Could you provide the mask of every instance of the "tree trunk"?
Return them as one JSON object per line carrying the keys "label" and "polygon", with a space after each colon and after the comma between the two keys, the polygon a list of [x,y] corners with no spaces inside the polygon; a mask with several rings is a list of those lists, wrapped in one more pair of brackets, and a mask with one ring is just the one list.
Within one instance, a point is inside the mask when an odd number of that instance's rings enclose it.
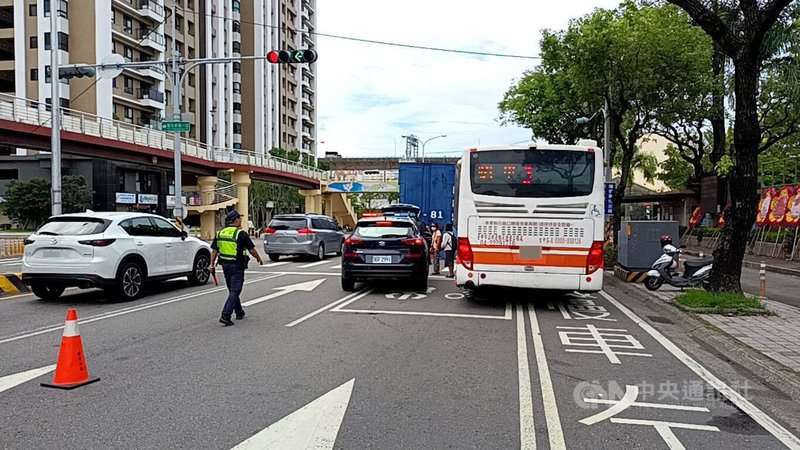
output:
{"label": "tree trunk", "polygon": [[755,222],[758,200],[758,153],[761,133],[758,121],[757,108],[758,79],[759,73],[758,52],[753,50],[752,54],[744,54],[734,60],[735,68],[735,84],[736,112],[734,130],[733,166],[730,171],[729,184],[732,203],[730,211],[726,216],[727,225],[723,230],[718,249],[714,252],[715,260],[710,279],[710,290],[717,292],[741,292],[741,266],[746,248],[748,234]]}
{"label": "tree trunk", "polygon": [[632,141],[627,144],[622,146],[622,154],[621,173],[619,183],[612,197],[612,201],[614,212],[612,220],[613,239],[617,242],[618,233],[621,228],[622,208],[622,204],[630,175],[632,162],[635,149],[635,142]]}
{"label": "tree trunk", "polygon": [[712,112],[710,120],[712,128],[713,138],[713,147],[710,156],[710,160],[713,170],[726,151],[725,109],[725,83],[724,68],[726,57],[719,47],[715,42],[712,60],[713,83],[712,92]]}

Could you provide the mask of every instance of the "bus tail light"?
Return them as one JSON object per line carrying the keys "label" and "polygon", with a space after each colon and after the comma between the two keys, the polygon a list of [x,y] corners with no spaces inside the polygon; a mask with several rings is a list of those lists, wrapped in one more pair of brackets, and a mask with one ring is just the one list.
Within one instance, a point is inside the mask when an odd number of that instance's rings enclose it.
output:
{"label": "bus tail light", "polygon": [[604,245],[603,241],[594,241],[587,257],[586,268],[586,274],[589,275],[603,268],[604,262]]}
{"label": "bus tail light", "polygon": [[459,261],[465,268],[469,270],[473,270],[474,256],[470,243],[468,238],[460,237],[458,240],[458,257]]}

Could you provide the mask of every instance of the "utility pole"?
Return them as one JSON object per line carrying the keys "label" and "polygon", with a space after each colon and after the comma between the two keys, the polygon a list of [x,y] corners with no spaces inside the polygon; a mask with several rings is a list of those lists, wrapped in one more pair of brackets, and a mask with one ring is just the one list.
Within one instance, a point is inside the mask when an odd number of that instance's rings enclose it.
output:
{"label": "utility pole", "polygon": [[[172,11],[172,39],[171,37],[172,50],[173,102],[173,121],[181,121],[181,103],[182,99],[181,90],[181,81],[180,70],[178,64],[180,54],[177,49],[176,36],[176,8],[173,2]],[[173,214],[180,224],[183,219],[182,186],[181,142],[181,137],[180,132],[175,131],[173,143],[174,151],[174,174],[175,204]]]}
{"label": "utility pole", "polygon": [[50,12],[51,62],[50,69],[51,97],[51,211],[52,215],[60,215],[62,211],[61,160],[60,117],[60,81],[59,76],[58,33],[57,12],[59,4],[58,0],[50,0]]}
{"label": "utility pole", "polygon": [[611,152],[611,120],[610,107],[608,98],[604,98],[604,106],[603,110],[604,116],[604,158],[606,165],[606,182],[611,182],[612,178],[612,172],[610,156]]}

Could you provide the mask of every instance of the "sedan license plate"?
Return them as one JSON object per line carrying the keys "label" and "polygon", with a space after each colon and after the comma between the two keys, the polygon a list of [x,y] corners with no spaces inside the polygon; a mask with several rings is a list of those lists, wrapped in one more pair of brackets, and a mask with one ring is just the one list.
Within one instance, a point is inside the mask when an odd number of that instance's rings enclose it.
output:
{"label": "sedan license plate", "polygon": [[391,260],[391,256],[372,256],[372,263],[379,264],[388,264],[392,262]]}
{"label": "sedan license plate", "polygon": [[45,249],[47,250],[43,250],[43,256],[46,258],[60,258],[65,256],[65,253],[63,249]]}

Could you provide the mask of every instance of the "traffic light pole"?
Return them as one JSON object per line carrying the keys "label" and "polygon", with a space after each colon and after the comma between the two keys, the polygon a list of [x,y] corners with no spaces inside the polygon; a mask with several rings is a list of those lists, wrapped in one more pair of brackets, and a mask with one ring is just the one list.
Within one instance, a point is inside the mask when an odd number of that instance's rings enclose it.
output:
{"label": "traffic light pole", "polygon": [[[173,107],[173,121],[181,121],[181,109],[182,95],[181,93],[182,81],[178,64],[178,59],[180,55],[177,50],[176,39],[176,22],[175,18],[176,10],[175,4],[173,2],[172,11],[172,45]],[[182,175],[181,152],[181,133],[176,131],[173,138],[174,164],[174,177],[175,203],[173,213],[182,229],[183,212],[182,193]]]}
{"label": "traffic light pole", "polygon": [[58,2],[51,0],[50,5],[51,69],[50,73],[51,95],[51,211],[52,215],[60,215],[62,212],[62,188],[61,183],[62,179],[61,174],[62,169],[61,162],[60,115],[60,90],[58,43],[58,15],[57,10],[59,6]]}

